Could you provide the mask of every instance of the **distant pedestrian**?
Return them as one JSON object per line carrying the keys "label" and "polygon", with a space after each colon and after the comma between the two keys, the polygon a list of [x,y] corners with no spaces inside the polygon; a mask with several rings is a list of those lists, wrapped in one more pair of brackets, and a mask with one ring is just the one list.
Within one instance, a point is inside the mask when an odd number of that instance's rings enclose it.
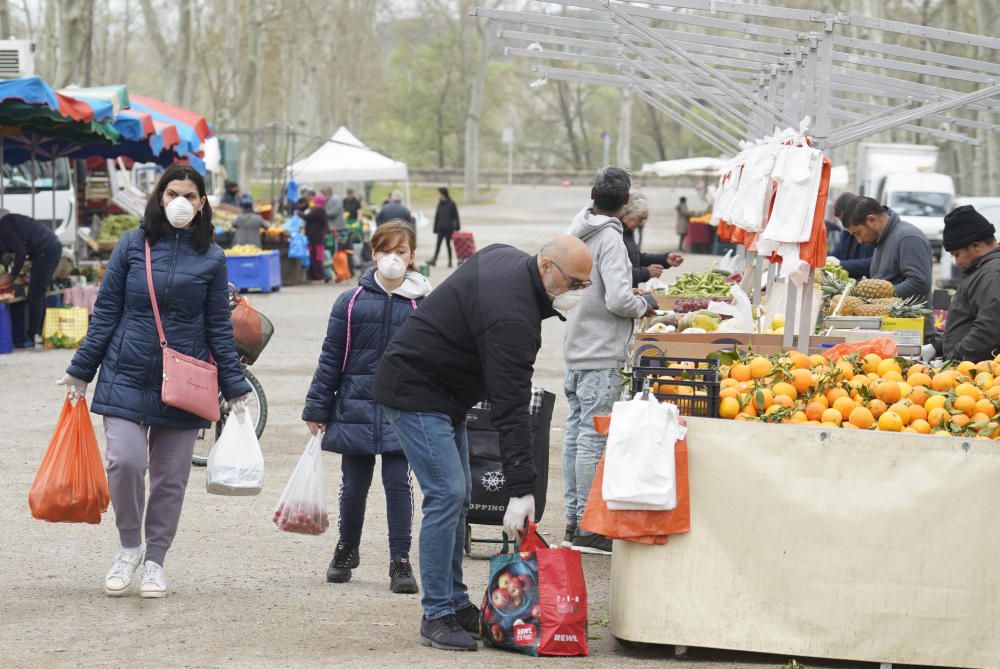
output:
{"label": "distant pedestrian", "polygon": [[681,196],[675,210],[677,214],[675,229],[679,237],[679,249],[684,251],[684,243],[689,230],[690,220],[692,213],[688,208],[686,197]]}
{"label": "distant pedestrian", "polygon": [[413,506],[411,477],[407,460],[382,408],[374,402],[372,390],[376,370],[388,344],[430,290],[430,283],[414,267],[415,237],[411,228],[403,222],[391,222],[379,227],[371,238],[376,267],[364,273],[356,290],[343,292],[332,307],[327,334],[302,415],[313,435],[323,432],[323,449],[341,454],[342,475],[340,493],[339,540],[326,574],[327,582],[346,583],[360,563],[360,543],[368,496],[377,456],[381,456],[381,476],[386,495],[390,552],[390,588],[397,593],[416,593],[418,589],[409,559]]}
{"label": "distant pedestrian", "polygon": [[262,217],[255,213],[252,200],[249,195],[245,194],[239,199],[242,212],[233,222],[233,226],[236,231],[233,243],[235,246],[246,245],[261,246],[261,228],[267,227]]}
{"label": "distant pedestrian", "polygon": [[[115,597],[127,595],[136,570],[143,565],[139,596],[146,598],[164,598],[168,592],[163,570],[164,558],[176,534],[191,467],[192,452],[199,432],[211,428],[207,420],[165,404],[161,399],[162,367],[161,342],[147,285],[147,265],[151,270],[165,340],[178,352],[204,361],[213,360],[218,368],[218,382],[230,412],[242,413],[251,390],[236,354],[228,305],[229,295],[225,254],[213,241],[214,230],[203,177],[190,166],[175,164],[165,171],[147,203],[142,227],[124,234],[117,243],[108,264],[85,339],[59,383],[76,396],[85,396],[89,383],[101,369],[90,410],[104,416],[108,481],[121,547],[104,581],[105,594]],[[146,504],[145,474],[150,475],[149,500]]]}
{"label": "distant pedestrian", "polygon": [[54,273],[62,256],[62,244],[49,226],[25,215],[11,213],[5,209],[0,209],[0,254],[13,253],[13,264],[9,275],[0,275],[0,286],[5,286],[17,279],[26,262],[30,260],[29,281],[30,288],[27,298],[28,319],[26,331],[14,333],[14,345],[20,348],[31,348],[35,346],[35,337],[42,335],[46,309],[46,295]]}
{"label": "distant pedestrian", "polygon": [[327,187],[322,189],[321,193],[326,199],[324,206],[327,216],[329,227],[334,230],[346,230],[346,222],[343,215],[344,211],[342,201],[334,192],[332,188]]}
{"label": "distant pedestrian", "polygon": [[305,234],[308,240],[310,261],[309,270],[309,278],[314,281],[327,280],[324,274],[325,250],[326,237],[329,231],[327,216],[324,208],[325,200],[322,195],[317,195],[318,204],[309,205],[309,201],[304,197],[299,200],[299,207],[305,221]]}
{"label": "distant pedestrian", "polygon": [[402,204],[402,193],[398,191],[393,191],[390,195],[388,203],[385,204],[376,216],[376,224],[379,225],[395,219],[403,220],[413,226],[415,225],[415,220],[410,210]]}
{"label": "distant pedestrian", "polygon": [[346,192],[346,197],[343,199],[342,204],[343,211],[348,214],[348,219],[355,221],[359,219],[359,213],[362,208],[362,202],[356,195],[354,189],[348,188]]}
{"label": "distant pedestrian", "polygon": [[439,198],[434,221],[434,232],[437,236],[436,246],[433,258],[427,263],[431,266],[435,266],[442,244],[446,245],[448,256],[448,268],[453,268],[452,233],[460,229],[460,221],[457,206],[450,196],[448,189],[444,187],[438,188]]}

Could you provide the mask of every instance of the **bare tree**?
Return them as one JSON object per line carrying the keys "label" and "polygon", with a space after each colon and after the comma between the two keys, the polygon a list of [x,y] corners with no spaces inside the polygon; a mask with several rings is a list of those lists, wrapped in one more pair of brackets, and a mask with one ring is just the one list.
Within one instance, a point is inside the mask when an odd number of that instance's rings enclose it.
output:
{"label": "bare tree", "polygon": [[92,11],[93,0],[58,0],[58,43],[55,82],[56,87],[63,87],[74,82],[74,78],[81,76],[89,41],[88,38],[87,21],[88,14]]}

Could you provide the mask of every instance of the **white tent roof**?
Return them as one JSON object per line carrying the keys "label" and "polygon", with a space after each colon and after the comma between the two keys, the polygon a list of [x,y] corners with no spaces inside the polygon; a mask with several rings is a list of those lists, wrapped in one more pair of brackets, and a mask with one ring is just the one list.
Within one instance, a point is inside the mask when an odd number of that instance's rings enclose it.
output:
{"label": "white tent roof", "polygon": [[309,156],[291,166],[289,175],[301,183],[323,183],[353,181],[405,181],[409,178],[406,164],[384,156],[366,147],[351,133],[345,127],[341,127],[331,139]]}
{"label": "white tent roof", "polygon": [[714,176],[718,175],[725,162],[722,158],[702,157],[693,158],[662,161],[643,164],[641,173],[652,173],[659,177],[682,176]]}

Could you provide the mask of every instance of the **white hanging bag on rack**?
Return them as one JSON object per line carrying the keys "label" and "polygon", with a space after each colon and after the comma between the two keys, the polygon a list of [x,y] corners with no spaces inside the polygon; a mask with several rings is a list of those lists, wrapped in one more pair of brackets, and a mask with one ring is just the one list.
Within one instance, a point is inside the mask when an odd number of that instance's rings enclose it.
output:
{"label": "white hanging bag on rack", "polygon": [[610,510],[673,510],[676,506],[675,446],[682,433],[677,406],[670,403],[661,403],[651,396],[646,399],[639,395],[632,400],[616,402],[613,407],[605,456],[605,464],[602,494]]}

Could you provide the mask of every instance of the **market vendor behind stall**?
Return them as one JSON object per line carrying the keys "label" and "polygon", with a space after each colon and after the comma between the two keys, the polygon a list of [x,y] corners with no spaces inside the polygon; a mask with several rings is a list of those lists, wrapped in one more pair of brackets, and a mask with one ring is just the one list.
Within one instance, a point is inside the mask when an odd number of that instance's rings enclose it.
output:
{"label": "market vendor behind stall", "polygon": [[12,253],[14,258],[10,274],[0,274],[0,287],[9,285],[19,276],[27,260],[31,261],[29,273],[28,308],[28,329],[22,333],[14,333],[14,345],[20,348],[32,348],[35,344],[35,335],[41,336],[44,321],[46,292],[62,254],[62,245],[50,227],[27,216],[11,213],[5,209],[0,209],[0,254]]}
{"label": "market vendor behind stall", "polygon": [[632,193],[622,212],[620,219],[623,226],[623,237],[628,256],[632,266],[632,286],[636,287],[652,278],[660,278],[666,267],[677,267],[683,262],[684,256],[680,253],[658,254],[642,252],[635,237],[635,230],[643,231],[649,215],[648,201],[641,193]]}
{"label": "market vendor behind stall", "polygon": [[975,362],[992,359],[1000,349],[1000,247],[997,243],[994,226],[970,204],[955,209],[946,216],[943,237],[944,250],[951,254],[965,273],[952,299],[944,334],[933,342],[934,353],[951,360],[967,360]]}
{"label": "market vendor behind stall", "polygon": [[858,242],[847,228],[845,221],[847,214],[858,198],[856,194],[845,192],[838,197],[834,205],[834,215],[844,228],[839,233],[839,240],[830,255],[838,259],[842,268],[847,271],[850,278],[857,280],[869,276],[874,248],[871,244]]}

